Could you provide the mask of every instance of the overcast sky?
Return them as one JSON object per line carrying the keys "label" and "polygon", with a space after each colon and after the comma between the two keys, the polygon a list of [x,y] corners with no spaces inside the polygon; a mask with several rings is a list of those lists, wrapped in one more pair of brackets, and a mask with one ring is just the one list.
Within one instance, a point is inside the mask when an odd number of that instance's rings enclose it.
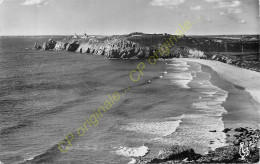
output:
{"label": "overcast sky", "polygon": [[191,29],[186,31],[186,35],[228,34],[259,34],[258,28],[259,24],[259,0],[0,0],[0,35],[49,35],[47,34],[65,35],[77,33],[82,34],[86,31],[87,34],[100,34],[104,35],[119,34],[124,34],[137,31],[148,33],[167,33],[174,34],[179,27],[179,24],[183,24],[186,21],[193,21],[200,16],[201,18],[196,24],[192,24]]}

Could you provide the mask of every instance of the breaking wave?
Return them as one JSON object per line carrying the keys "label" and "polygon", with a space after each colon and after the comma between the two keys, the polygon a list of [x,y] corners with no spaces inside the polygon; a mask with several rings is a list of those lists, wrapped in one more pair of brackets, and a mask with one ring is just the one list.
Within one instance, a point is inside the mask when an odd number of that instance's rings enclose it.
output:
{"label": "breaking wave", "polygon": [[134,131],[140,133],[144,133],[150,135],[162,136],[167,136],[175,132],[178,127],[182,121],[180,120],[176,120],[178,121],[173,121],[155,122],[133,122],[128,124],[121,127],[121,130]]}

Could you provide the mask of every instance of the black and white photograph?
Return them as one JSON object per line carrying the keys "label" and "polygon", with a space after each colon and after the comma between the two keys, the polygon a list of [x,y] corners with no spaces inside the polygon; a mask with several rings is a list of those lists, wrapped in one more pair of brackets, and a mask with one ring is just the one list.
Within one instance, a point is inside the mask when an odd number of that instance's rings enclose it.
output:
{"label": "black and white photograph", "polygon": [[0,0],[0,164],[175,164],[218,163],[260,163],[260,47],[259,43],[260,27],[260,0]]}

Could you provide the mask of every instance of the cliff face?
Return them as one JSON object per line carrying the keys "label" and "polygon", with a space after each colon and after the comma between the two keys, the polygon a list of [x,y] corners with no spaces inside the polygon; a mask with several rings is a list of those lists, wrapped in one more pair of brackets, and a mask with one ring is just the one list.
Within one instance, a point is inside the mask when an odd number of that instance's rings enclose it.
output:
{"label": "cliff face", "polygon": [[152,56],[156,56],[158,58],[201,58],[205,59],[216,60],[230,64],[232,64],[254,70],[259,71],[259,55],[258,51],[259,47],[259,37],[251,38],[250,37],[242,39],[223,37],[221,40],[221,37],[184,37],[176,39],[174,45],[170,35],[158,35],[128,36],[121,35],[123,36],[113,36],[109,37],[101,36],[94,36],[82,39],[78,39],[74,38],[70,39],[66,38],[60,41],[49,40],[43,43],[43,50],[62,50],[71,51],[79,53],[90,53],[96,55],[103,55],[107,58],[139,59],[147,59]]}
{"label": "cliff face", "polygon": [[150,46],[142,45],[141,43],[135,42],[128,40],[125,38],[108,38],[108,39],[104,41],[100,41],[99,39],[92,39],[87,42],[82,42],[77,49],[76,52],[81,53],[91,53],[97,55],[103,55],[107,58],[114,58],[135,59],[143,59],[147,58],[147,59],[151,56],[155,56],[155,52],[159,58],[163,58],[184,57],[188,57],[205,58],[204,52],[186,47],[181,47],[177,46],[169,48],[169,50],[168,51],[164,50],[163,52],[162,48],[161,50],[162,46],[161,44]]}
{"label": "cliff face", "polygon": [[57,41],[55,45],[54,50],[65,50],[67,45],[68,45],[68,43],[60,42],[62,41]]}
{"label": "cliff face", "polygon": [[49,41],[44,42],[42,47],[45,51],[46,50],[54,49],[57,42],[51,39],[47,40]]}

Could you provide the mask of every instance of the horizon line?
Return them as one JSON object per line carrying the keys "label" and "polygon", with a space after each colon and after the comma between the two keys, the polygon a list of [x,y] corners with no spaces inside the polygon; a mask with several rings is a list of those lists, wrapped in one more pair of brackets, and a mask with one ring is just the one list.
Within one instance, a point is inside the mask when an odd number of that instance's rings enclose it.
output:
{"label": "horizon line", "polygon": [[[69,35],[70,34],[42,34],[34,35],[30,35],[24,34],[26,35],[0,35],[0,37],[11,37],[9,36],[17,37],[28,36],[32,37],[39,36],[73,36],[73,34]],[[260,34],[186,34],[183,35],[188,36],[214,36],[227,35],[231,36],[238,35],[259,35],[260,37]],[[106,34],[108,35],[96,34],[89,34],[89,36],[106,36],[123,35],[127,35],[132,34],[130,33],[128,34],[114,34],[110,35]],[[165,34],[170,35],[174,35],[176,34],[162,33],[153,33],[155,34],[149,33],[143,33],[145,36],[145,34],[154,35],[158,35]],[[85,34],[81,35],[83,34],[76,34],[79,36],[83,36]]]}

